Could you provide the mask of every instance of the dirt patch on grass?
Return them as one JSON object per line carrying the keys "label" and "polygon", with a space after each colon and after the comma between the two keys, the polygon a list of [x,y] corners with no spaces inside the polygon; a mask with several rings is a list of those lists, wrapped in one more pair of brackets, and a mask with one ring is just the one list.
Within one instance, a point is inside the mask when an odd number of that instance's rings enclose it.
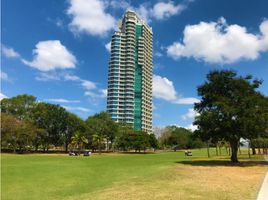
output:
{"label": "dirt patch on grass", "polygon": [[239,200],[256,199],[257,193],[260,187],[263,178],[267,169],[267,165],[255,163],[255,165],[248,165],[242,162],[241,164],[236,166],[229,165],[192,165],[179,163],[158,175],[142,180],[137,180],[126,183],[119,183],[103,191],[88,195],[83,196],[82,199],[96,199],[100,200],[109,199],[125,199],[134,200],[138,199],[142,200],[153,199],[172,199],[177,200],[181,199],[185,200],[196,199],[209,200],[207,199],[220,200],[233,200],[231,199]]}

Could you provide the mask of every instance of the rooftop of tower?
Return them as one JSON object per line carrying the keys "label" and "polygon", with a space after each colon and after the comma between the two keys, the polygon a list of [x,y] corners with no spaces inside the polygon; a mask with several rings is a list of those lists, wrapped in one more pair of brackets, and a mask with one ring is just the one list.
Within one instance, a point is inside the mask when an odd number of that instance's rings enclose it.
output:
{"label": "rooftop of tower", "polygon": [[128,17],[129,13],[130,15],[133,14],[134,14],[136,18],[137,22],[137,23],[141,24],[145,26],[152,32],[152,27],[149,26],[147,22],[140,18],[136,13],[136,12],[128,8],[125,13],[122,17],[123,19],[127,17]]}

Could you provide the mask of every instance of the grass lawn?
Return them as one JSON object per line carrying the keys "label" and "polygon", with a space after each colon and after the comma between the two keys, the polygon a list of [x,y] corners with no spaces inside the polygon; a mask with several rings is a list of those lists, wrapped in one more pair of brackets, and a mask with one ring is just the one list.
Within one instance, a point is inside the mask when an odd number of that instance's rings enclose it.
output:
{"label": "grass lawn", "polygon": [[206,150],[197,150],[193,152],[193,157],[189,157],[185,158],[184,152],[173,152],[150,154],[110,154],[94,155],[91,157],[71,157],[67,155],[45,155],[39,154],[23,155],[1,154],[2,165],[1,176],[1,195],[3,200],[10,199],[14,200],[19,199],[31,200],[32,199],[67,199],[71,200],[76,199],[125,199],[205,199],[224,199],[228,200],[233,199],[255,199],[267,169],[267,165],[261,156],[254,156],[250,161],[246,155],[239,156],[241,163],[234,166],[230,164],[229,160],[226,156],[206,158]]}

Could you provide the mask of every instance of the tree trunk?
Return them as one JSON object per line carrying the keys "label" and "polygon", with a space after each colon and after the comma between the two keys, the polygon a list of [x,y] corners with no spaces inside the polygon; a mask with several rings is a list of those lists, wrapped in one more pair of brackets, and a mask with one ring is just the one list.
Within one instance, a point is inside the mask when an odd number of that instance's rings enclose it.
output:
{"label": "tree trunk", "polygon": [[101,154],[101,151],[100,144],[98,144],[98,153]]}
{"label": "tree trunk", "polygon": [[231,151],[231,160],[233,163],[237,163],[238,161],[237,155],[238,151],[238,148],[239,140],[233,140],[235,141],[230,141]]}
{"label": "tree trunk", "polygon": [[68,143],[66,141],[65,146],[65,151],[67,154],[68,150]]}
{"label": "tree trunk", "polygon": [[38,150],[38,145],[35,145],[35,152],[39,151]]}
{"label": "tree trunk", "polygon": [[209,144],[209,142],[207,142],[207,149],[208,159],[210,157]]}
{"label": "tree trunk", "polygon": [[252,147],[252,155],[256,155],[256,151],[255,147]]}
{"label": "tree trunk", "polygon": [[216,145],[216,156],[218,156],[218,142]]}
{"label": "tree trunk", "polygon": [[106,150],[108,153],[109,149],[109,142],[107,138],[106,143]]}
{"label": "tree trunk", "polygon": [[221,146],[219,146],[219,153],[221,157]]}

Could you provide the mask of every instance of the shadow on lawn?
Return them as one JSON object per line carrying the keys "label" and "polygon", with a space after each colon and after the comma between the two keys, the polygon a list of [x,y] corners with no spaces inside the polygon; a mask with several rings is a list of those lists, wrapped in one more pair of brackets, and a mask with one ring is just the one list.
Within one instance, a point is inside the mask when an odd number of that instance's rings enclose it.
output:
{"label": "shadow on lawn", "polygon": [[211,167],[216,166],[214,167],[221,166],[228,166],[233,167],[231,166],[240,167],[249,167],[259,165],[268,166],[268,162],[266,161],[244,161],[242,160],[238,163],[232,163],[231,161],[227,160],[189,160],[185,161],[185,160],[183,161],[178,161],[175,163],[181,164],[195,166],[207,166]]}

